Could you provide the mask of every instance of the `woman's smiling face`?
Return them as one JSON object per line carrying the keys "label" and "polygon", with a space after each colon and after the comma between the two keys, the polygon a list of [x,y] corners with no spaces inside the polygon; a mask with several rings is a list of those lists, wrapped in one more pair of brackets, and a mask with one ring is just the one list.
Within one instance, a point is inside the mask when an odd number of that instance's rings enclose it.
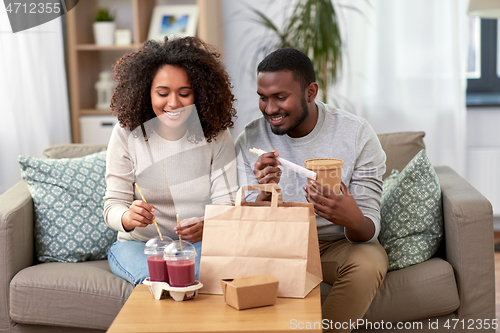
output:
{"label": "woman's smiling face", "polygon": [[194,106],[195,99],[192,87],[186,72],[183,68],[170,65],[163,65],[157,72],[153,80],[151,88],[151,102],[153,110],[163,124],[173,131],[178,132],[182,131],[182,136],[185,132],[187,126],[186,121],[190,115]]}

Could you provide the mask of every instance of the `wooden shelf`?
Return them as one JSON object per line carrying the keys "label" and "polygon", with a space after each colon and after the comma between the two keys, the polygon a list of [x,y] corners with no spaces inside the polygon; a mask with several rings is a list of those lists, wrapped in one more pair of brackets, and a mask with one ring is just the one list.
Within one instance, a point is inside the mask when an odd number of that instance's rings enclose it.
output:
{"label": "wooden shelf", "polygon": [[[99,0],[79,1],[77,5],[65,15],[67,22],[68,72],[71,114],[72,142],[81,144],[80,127],[80,116],[111,116],[110,110],[98,110],[94,108],[97,102],[97,93],[95,89],[95,84],[99,78],[99,73],[105,68],[110,68],[115,55],[119,57],[127,52],[139,49],[147,39],[152,13],[157,1],[153,0],[114,0],[118,5],[117,17],[125,18],[131,25],[133,45],[121,45],[103,46],[95,45],[92,26],[93,15],[95,11],[101,4]],[[223,38],[222,29],[221,7],[220,0],[195,0],[199,7],[200,12],[197,36],[209,43],[215,45],[222,53],[222,42]]]}
{"label": "wooden shelf", "polygon": [[99,78],[99,73],[105,68],[110,68],[112,63],[110,59],[115,57],[112,52],[116,52],[116,56],[139,49],[146,40],[153,9],[156,4],[156,0],[115,0],[118,10],[115,14],[131,24],[127,28],[131,29],[133,44],[129,45],[119,45],[103,46],[95,45],[92,26],[93,13],[101,4],[99,0],[80,1],[66,16],[67,20],[67,38],[69,65],[69,78],[71,113],[72,141],[76,143],[81,143],[80,117],[85,116],[111,116],[110,110],[99,110],[94,108],[97,102],[97,95],[95,84]]}
{"label": "wooden shelf", "polygon": [[111,115],[111,110],[107,110],[91,109],[81,109],[80,111],[80,115],[107,115],[107,116]]}

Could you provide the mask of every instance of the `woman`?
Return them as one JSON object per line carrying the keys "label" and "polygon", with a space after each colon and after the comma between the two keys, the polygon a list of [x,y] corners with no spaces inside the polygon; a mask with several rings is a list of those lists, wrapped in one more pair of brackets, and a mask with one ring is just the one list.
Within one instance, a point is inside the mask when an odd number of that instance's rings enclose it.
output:
{"label": "woman", "polygon": [[[112,113],[118,117],[119,122],[113,130],[108,147],[104,217],[108,226],[118,231],[118,239],[109,250],[108,259],[113,273],[136,285],[149,275],[146,257],[143,253],[145,241],[159,235],[152,221],[156,220],[162,235],[192,241],[198,253],[195,270],[197,279],[203,234],[203,217],[206,204],[231,202],[237,187],[235,153],[233,142],[228,129],[233,126],[232,118],[236,115],[229,77],[219,59],[220,55],[209,45],[194,37],[171,39],[165,38],[164,42],[147,41],[140,50],[123,56],[116,64],[113,79],[118,82],[111,101]],[[135,183],[139,186],[147,203],[143,201]],[[177,227],[177,214],[183,223]]]}

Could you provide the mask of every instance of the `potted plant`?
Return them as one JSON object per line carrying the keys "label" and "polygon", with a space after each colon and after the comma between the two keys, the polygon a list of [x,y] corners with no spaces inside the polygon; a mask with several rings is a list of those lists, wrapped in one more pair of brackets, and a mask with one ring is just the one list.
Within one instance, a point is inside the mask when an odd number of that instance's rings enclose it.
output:
{"label": "potted plant", "polygon": [[110,13],[109,9],[105,7],[99,7],[95,13],[93,27],[95,42],[98,45],[113,45],[113,39],[115,28],[115,24],[114,20],[115,18],[115,14]]}
{"label": "potted plant", "polygon": [[316,74],[316,78],[320,91],[320,98],[327,102],[327,87],[335,81],[338,75],[338,71],[341,66],[341,60],[342,54],[341,50],[342,44],[338,20],[336,13],[335,8],[330,0],[299,0],[293,11],[289,17],[285,19],[284,28],[280,31],[269,17],[260,11],[253,9],[254,13],[258,15],[260,19],[260,23],[269,29],[277,38],[277,43],[269,43],[266,41],[257,49],[259,54],[263,53],[266,54],[277,48],[291,47],[300,50],[311,58]]}

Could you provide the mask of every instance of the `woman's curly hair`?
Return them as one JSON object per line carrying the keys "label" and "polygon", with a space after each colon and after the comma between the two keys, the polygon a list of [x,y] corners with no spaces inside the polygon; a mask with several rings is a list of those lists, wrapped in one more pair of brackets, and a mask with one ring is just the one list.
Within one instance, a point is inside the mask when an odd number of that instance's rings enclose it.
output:
{"label": "woman's curly hair", "polygon": [[[171,39],[165,38],[164,43],[159,43],[153,40],[146,41],[140,50],[124,55],[115,65],[113,79],[118,83],[111,99],[112,114],[117,117],[121,126],[133,130],[156,116],[152,108],[150,91],[153,80],[158,70],[165,65],[179,66],[185,70],[193,88],[196,109],[200,120],[203,133],[193,133],[198,141],[204,136],[209,143],[220,131],[235,126],[231,118],[236,117],[236,112],[233,106],[235,99],[231,91],[232,86],[228,75],[220,59],[220,55],[214,47],[195,37],[188,37]],[[188,130],[195,131],[199,126],[192,124]]]}

